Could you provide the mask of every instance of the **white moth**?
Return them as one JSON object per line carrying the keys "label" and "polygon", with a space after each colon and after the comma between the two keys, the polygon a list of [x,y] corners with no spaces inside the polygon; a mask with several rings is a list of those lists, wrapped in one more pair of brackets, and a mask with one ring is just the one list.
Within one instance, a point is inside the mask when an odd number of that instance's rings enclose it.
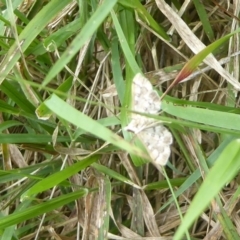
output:
{"label": "white moth", "polygon": [[[167,128],[166,128],[161,124],[157,124],[156,120],[134,113],[131,116],[131,121],[125,129],[130,131],[136,133],[146,148],[150,156],[155,164],[158,164],[163,166],[166,165],[169,158],[171,152],[170,147],[172,143],[172,135]],[[161,109],[161,101],[159,96],[157,92],[153,88],[149,80],[145,78],[142,74],[139,73],[135,75],[133,80],[132,91],[132,110],[138,112],[149,114],[157,114]]]}

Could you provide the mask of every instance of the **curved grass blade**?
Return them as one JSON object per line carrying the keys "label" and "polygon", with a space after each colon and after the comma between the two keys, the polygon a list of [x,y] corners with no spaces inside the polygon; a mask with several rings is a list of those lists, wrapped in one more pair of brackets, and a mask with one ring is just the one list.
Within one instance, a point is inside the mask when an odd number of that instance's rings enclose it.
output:
{"label": "curved grass blade", "polygon": [[160,24],[156,22],[145,8],[140,2],[139,0],[119,0],[118,2],[124,6],[129,7],[137,11],[137,12],[142,20],[148,24],[146,25],[148,25],[157,32],[160,36],[164,38],[165,40],[170,41],[170,37],[169,37],[164,29]]}
{"label": "curved grass blade", "polygon": [[[233,35],[238,33],[240,32],[240,28],[235,31],[219,39],[208,46],[201,51],[188,61],[171,84],[165,92],[163,96],[162,97],[166,95],[173,86],[174,86],[183,80],[191,74],[193,73],[193,72],[204,59],[211,53],[219,47],[224,43],[230,39]],[[238,85],[234,86],[238,89],[240,89],[240,86]]]}
{"label": "curved grass blade", "polygon": [[182,223],[178,229],[173,239],[178,240],[182,239],[183,234],[184,234],[194,221],[204,210],[210,203],[213,198],[215,197],[225,184],[231,181],[236,175],[239,171],[240,167],[240,139],[236,139],[229,143],[220,156],[214,166],[210,169],[209,173],[202,184],[194,198],[184,218]]}
{"label": "curved grass blade", "polygon": [[93,163],[93,162],[97,161],[98,157],[99,156],[92,156],[88,158],[87,158],[72,165],[68,167],[61,171],[51,175],[50,176],[45,178],[37,183],[23,194],[21,197],[21,200],[24,200],[30,197],[31,196],[49,189],[57,185],[66,179],[72,176]]}
{"label": "curved grass blade", "polygon": [[[60,1],[56,0],[52,0],[37,14],[35,18],[32,19],[29,23],[24,29],[19,36],[19,44],[20,42],[22,52],[24,52],[36,37],[44,28],[54,17],[59,12],[69,3],[72,1],[70,0],[64,0]],[[20,57],[21,56],[20,51],[18,48],[17,42],[15,42],[11,47],[6,55],[0,65],[0,84],[5,79],[8,74],[12,69],[17,62]]]}
{"label": "curved grass blade", "polygon": [[177,105],[173,103],[164,101],[162,103],[162,110],[165,112],[177,117],[195,122],[196,122],[221,128],[229,129],[240,130],[240,116],[237,114],[227,112],[211,110],[207,109],[200,108],[183,105]]}
{"label": "curved grass blade", "polygon": [[117,0],[104,0],[106,1],[102,1],[100,5],[96,11],[84,26],[79,34],[78,34],[65,51],[60,58],[49,72],[42,84],[44,86],[48,84],[64,67],[74,56],[79,50],[91,37],[94,33],[110,12],[114,6],[116,4]]}
{"label": "curved grass blade", "polygon": [[45,202],[32,207],[28,207],[27,209],[12,214],[8,216],[1,217],[0,220],[0,229],[5,229],[5,228],[16,224],[21,223],[24,221],[48,212],[56,209],[84,196],[88,193],[88,189],[81,189],[81,190],[70,193]]}
{"label": "curved grass blade", "polygon": [[98,122],[89,117],[81,112],[77,110],[65,102],[54,94],[52,94],[52,95],[49,99],[45,100],[44,104],[53,112],[61,118],[90,133],[124,150],[135,155],[142,156],[143,156],[147,159],[149,158],[148,157],[143,151],[126,141],[122,138],[105,127]]}

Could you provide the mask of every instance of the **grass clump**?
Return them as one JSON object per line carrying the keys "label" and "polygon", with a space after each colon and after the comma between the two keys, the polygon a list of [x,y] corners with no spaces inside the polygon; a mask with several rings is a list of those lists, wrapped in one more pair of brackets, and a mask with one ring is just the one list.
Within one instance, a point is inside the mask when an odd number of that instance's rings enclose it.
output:
{"label": "grass clump", "polygon": [[[163,1],[116,0],[92,1],[81,0],[45,1],[6,1],[1,2],[0,31],[1,60],[0,67],[0,94],[1,127],[0,140],[2,148],[0,235],[4,239],[194,239],[239,239],[239,199],[238,174],[240,165],[239,144],[240,128],[238,104],[239,79],[238,4],[220,5],[214,1],[205,3],[195,0],[184,4],[174,1],[169,5]],[[174,137],[169,162],[165,168],[153,164],[137,136],[124,130],[131,118],[132,100],[131,90],[133,77],[140,72],[144,73],[162,97],[162,114],[158,116],[148,116],[160,121],[170,129]]]}

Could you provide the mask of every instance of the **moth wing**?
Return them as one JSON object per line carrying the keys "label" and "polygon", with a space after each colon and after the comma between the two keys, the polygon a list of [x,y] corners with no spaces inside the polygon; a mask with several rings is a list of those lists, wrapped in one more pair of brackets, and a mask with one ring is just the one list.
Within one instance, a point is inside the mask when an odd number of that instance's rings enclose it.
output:
{"label": "moth wing", "polygon": [[161,108],[161,103],[160,98],[157,92],[153,89],[152,85],[149,80],[142,75],[143,74],[137,73],[133,79],[132,90],[132,108],[134,111],[147,113],[154,114],[158,113]]}
{"label": "moth wing", "polygon": [[[148,79],[143,76],[143,75],[139,73],[138,72],[133,79],[132,90],[132,110],[137,112],[141,112],[151,114],[157,114],[161,108],[161,103],[160,98],[158,94],[153,88],[151,84]],[[153,120],[144,116],[134,113],[132,113],[131,117],[131,121],[129,124],[126,128],[126,130],[129,130],[136,133],[140,131],[146,127],[148,125],[153,122]]]}
{"label": "moth wing", "polygon": [[172,135],[169,130],[162,125],[158,125],[158,126],[153,127],[142,130],[138,135],[140,139],[146,148],[148,152],[154,163],[158,165],[165,166],[167,163],[171,153],[170,145],[172,144],[173,140]]}

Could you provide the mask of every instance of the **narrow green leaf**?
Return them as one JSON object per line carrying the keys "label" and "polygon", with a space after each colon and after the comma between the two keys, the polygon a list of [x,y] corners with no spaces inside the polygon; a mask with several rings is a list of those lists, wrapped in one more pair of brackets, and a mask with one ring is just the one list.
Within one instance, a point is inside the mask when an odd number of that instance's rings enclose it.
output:
{"label": "narrow green leaf", "polygon": [[240,115],[238,114],[231,113],[206,109],[188,106],[180,105],[175,104],[170,102],[164,101],[162,104],[162,110],[165,112],[182,119],[189,120],[191,121],[213,126],[228,129],[240,130]]}
{"label": "narrow green leaf", "polygon": [[126,59],[129,65],[132,69],[133,73],[136,73],[134,74],[141,72],[141,70],[138,65],[130,48],[127,40],[124,34],[120,24],[115,13],[112,10],[111,15],[113,20],[117,33],[119,40],[120,38],[120,43]]}
{"label": "narrow green leaf", "polygon": [[[27,99],[20,88],[21,87],[17,84],[9,81],[4,81],[0,86],[0,90],[3,92],[13,101],[19,106],[21,110],[23,110],[28,113],[34,113],[34,107]],[[1,79],[1,75],[0,77]]]}
{"label": "narrow green leaf", "polygon": [[53,112],[61,118],[71,123],[87,132],[88,132],[106,141],[107,142],[111,143],[120,148],[125,150],[130,153],[140,156],[145,156],[143,157],[148,158],[144,152],[138,148],[128,142],[99,123],[99,122],[95,121],[86,115],[72,107],[54,94],[51,97],[44,102],[47,107]]}
{"label": "narrow green leaf", "polygon": [[172,84],[171,83],[171,87],[173,86],[184,79],[190,75],[207,56],[219,47],[224,43],[230,39],[233,35],[239,33],[240,31],[240,27],[239,29],[221,38],[209,45],[197,54],[187,62],[183,68],[179,73]]}
{"label": "narrow green leaf", "polygon": [[[43,103],[39,105],[35,111],[36,114],[39,120],[40,119],[46,120],[50,118],[52,113],[45,105],[44,103]],[[66,99],[67,94],[66,94],[70,89],[72,85],[72,77],[66,80],[55,90],[59,91],[57,92],[66,93],[60,96],[60,94],[55,94],[58,95],[60,98],[65,99]]]}
{"label": "narrow green leaf", "polygon": [[209,173],[205,179],[194,198],[184,218],[173,239],[178,240],[182,239],[183,234],[184,234],[194,221],[204,210],[210,203],[212,199],[216,196],[223,186],[234,178],[239,171],[240,167],[240,140],[236,139],[229,143],[220,156],[214,166],[210,169]]}
{"label": "narrow green leaf", "polygon": [[81,48],[91,37],[110,12],[114,6],[116,4],[117,0],[106,0],[102,1],[99,7],[89,20],[84,26],[81,31],[75,38],[60,58],[49,72],[42,84],[44,86],[48,84],[63,68],[73,57]]}
{"label": "narrow green leaf", "polygon": [[23,123],[13,120],[8,120],[10,121],[4,121],[4,122],[0,124],[0,132],[2,132],[7,129],[11,127],[23,125]]}
{"label": "narrow green leaf", "polygon": [[135,187],[136,188],[140,188],[140,187],[130,180],[124,176],[104,166],[96,163],[94,163],[93,166],[94,168],[100,172],[101,172],[111,177],[112,178],[119,180],[121,182],[123,182],[127,184]]}
{"label": "narrow green leaf", "polygon": [[137,12],[142,20],[155,31],[163,38],[168,41],[170,40],[170,38],[167,34],[163,27],[153,19],[153,18],[145,8],[140,2],[139,0],[119,0],[118,2],[124,6],[129,7],[137,11]]}
{"label": "narrow green leaf", "polygon": [[214,32],[211,26],[212,23],[210,22],[209,17],[205,8],[204,7],[204,6],[200,0],[193,0],[193,5],[194,3],[197,12],[202,24],[204,30],[210,41],[213,42],[214,40]]}
{"label": "narrow green leaf", "polygon": [[81,190],[58,197],[52,200],[47,201],[43,203],[37,204],[36,206],[30,207],[26,209],[16,213],[14,213],[8,216],[1,217],[0,220],[0,229],[5,229],[5,228],[16,224],[21,223],[26,220],[31,219],[35,217],[48,212],[56,209],[84,196],[88,193],[88,189],[81,189]]}
{"label": "narrow green leaf", "polygon": [[[47,5],[34,17],[24,29],[19,36],[19,40],[21,47],[22,51],[24,52],[36,37],[44,28],[54,17],[60,11],[69,3],[72,1],[70,0],[51,0],[53,1],[49,1]],[[15,42],[11,47],[6,55],[0,65],[0,84],[5,79],[8,74],[12,69],[20,57],[21,56],[20,51],[18,48],[17,42]]]}
{"label": "narrow green leaf", "polygon": [[21,197],[22,200],[24,200],[38,193],[40,193],[53,187],[57,185],[66,179],[72,176],[93,163],[93,162],[97,161],[98,157],[99,156],[92,156],[88,158],[87,158],[72,165],[59,172],[55,173],[48,177],[40,181],[31,188],[24,193]]}
{"label": "narrow green leaf", "polygon": [[[19,143],[47,143],[52,142],[52,136],[44,134],[32,134],[28,133],[30,134],[0,134],[0,143],[16,144]],[[71,141],[70,137],[63,136],[59,136],[57,139],[57,142],[64,142]]]}

